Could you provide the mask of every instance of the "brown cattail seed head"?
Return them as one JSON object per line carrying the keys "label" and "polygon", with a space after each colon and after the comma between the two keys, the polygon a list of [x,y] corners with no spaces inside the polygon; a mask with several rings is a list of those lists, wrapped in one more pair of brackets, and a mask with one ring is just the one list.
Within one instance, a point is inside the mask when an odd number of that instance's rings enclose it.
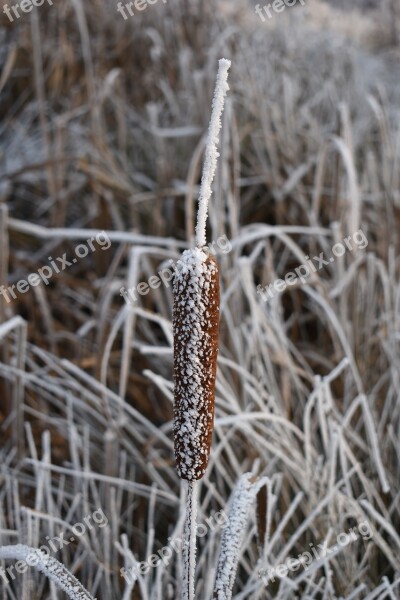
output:
{"label": "brown cattail seed head", "polygon": [[190,481],[201,479],[207,467],[212,439],[218,342],[220,292],[217,260],[205,249],[196,248],[185,251],[177,264],[173,289],[174,298],[173,317],[174,343],[174,437],[175,455],[178,473],[181,478]]}

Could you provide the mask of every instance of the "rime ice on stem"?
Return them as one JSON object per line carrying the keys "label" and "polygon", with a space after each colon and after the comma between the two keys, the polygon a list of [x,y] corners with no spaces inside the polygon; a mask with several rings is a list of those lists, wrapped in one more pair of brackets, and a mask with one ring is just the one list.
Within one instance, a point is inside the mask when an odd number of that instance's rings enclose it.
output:
{"label": "rime ice on stem", "polygon": [[198,218],[196,229],[196,245],[201,248],[206,245],[206,225],[208,210],[208,204],[212,191],[211,187],[214,177],[219,154],[217,149],[219,138],[219,133],[221,126],[221,116],[223,111],[225,96],[229,88],[227,81],[231,61],[223,58],[219,60],[219,67],[217,76],[214,96],[212,104],[212,111],[205,154],[199,198]]}
{"label": "rime ice on stem", "polygon": [[225,95],[228,89],[227,78],[230,60],[220,59],[214,96],[199,197],[198,219],[196,229],[196,248],[185,251],[177,264],[173,288],[174,303],[173,310],[174,354],[174,446],[176,463],[179,476],[187,482],[185,537],[183,550],[184,568],[184,579],[182,589],[182,600],[194,600],[195,580],[197,482],[205,473],[209,458],[213,428],[216,370],[217,362],[220,296],[218,267],[217,260],[206,250],[206,224],[209,200],[218,157],[217,146]]}
{"label": "rime ice on stem", "polygon": [[183,549],[184,579],[182,594],[182,600],[193,600],[195,596],[195,577],[196,555],[196,536],[197,514],[197,499],[198,487],[195,482],[187,482],[186,497],[186,514]]}

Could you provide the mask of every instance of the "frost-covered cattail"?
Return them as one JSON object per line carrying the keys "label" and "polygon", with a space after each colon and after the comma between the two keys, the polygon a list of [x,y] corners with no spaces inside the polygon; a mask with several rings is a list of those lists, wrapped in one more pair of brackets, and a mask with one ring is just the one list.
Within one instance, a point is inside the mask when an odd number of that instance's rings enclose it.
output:
{"label": "frost-covered cattail", "polygon": [[213,428],[216,369],[218,345],[219,310],[219,287],[218,266],[216,260],[206,249],[206,224],[211,187],[215,172],[218,155],[217,148],[225,95],[228,89],[227,78],[231,61],[220,59],[214,96],[199,197],[198,219],[196,229],[196,248],[185,251],[177,264],[173,290],[174,299],[173,320],[174,346],[174,375],[175,381],[174,400],[174,425],[175,455],[178,473],[183,480],[195,481],[203,477],[208,463]]}
{"label": "frost-covered cattail", "polygon": [[208,463],[213,430],[216,371],[217,364],[220,292],[217,260],[206,249],[206,225],[209,200],[218,157],[217,148],[225,95],[228,89],[227,79],[230,60],[220,59],[214,96],[199,197],[198,219],[196,229],[196,248],[185,251],[177,264],[173,289],[174,300],[173,315],[174,355],[174,447],[178,474],[186,483],[187,490],[183,553],[184,569],[181,600],[193,600],[195,593],[194,577],[196,558],[196,533],[197,481],[203,477]]}
{"label": "frost-covered cattail", "polygon": [[174,307],[173,311],[175,395],[174,418],[175,453],[178,472],[181,478],[190,481],[199,480],[204,474],[208,463],[213,429],[215,385],[218,347],[219,307],[220,300],[218,266],[216,259],[205,250],[197,248],[185,251],[177,264],[174,285]]}

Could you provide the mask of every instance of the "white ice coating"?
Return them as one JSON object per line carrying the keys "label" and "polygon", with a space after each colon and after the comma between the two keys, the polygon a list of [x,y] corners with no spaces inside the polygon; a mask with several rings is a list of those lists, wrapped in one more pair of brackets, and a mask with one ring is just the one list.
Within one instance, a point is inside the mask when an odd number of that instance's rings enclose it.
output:
{"label": "white ice coating", "polygon": [[[212,348],[212,339],[206,331],[209,324],[209,311],[215,299],[211,301],[213,280],[217,269],[213,262],[207,261],[208,255],[198,248],[185,251],[177,264],[174,282],[174,294],[175,302],[174,311],[179,317],[179,331],[174,331],[180,342],[180,352],[175,356],[175,389],[180,398],[180,411],[175,416],[174,433],[179,445],[180,461],[178,468],[182,477],[188,479],[196,479],[208,449],[204,444],[212,414],[212,408],[208,399],[206,375],[202,363],[203,355],[211,356]],[[177,370],[180,377],[176,376]]]}
{"label": "white ice coating", "polygon": [[196,555],[196,539],[197,517],[198,495],[198,481],[187,482],[187,487],[186,514],[184,536],[183,556],[185,577],[183,583],[183,587],[182,600],[194,600],[195,594],[195,577]]}
{"label": "white ice coating", "polygon": [[265,478],[259,480],[254,482],[254,475],[251,473],[245,473],[240,478],[238,483],[233,492],[230,505],[228,521],[224,529],[221,542],[221,546],[214,592],[214,597],[218,600],[230,600],[232,597],[232,592],[240,557],[241,549],[246,531],[248,522],[250,515],[250,509],[260,488],[266,482]]}
{"label": "white ice coating", "polygon": [[231,61],[223,58],[219,60],[219,66],[216,81],[214,96],[212,103],[212,110],[208,133],[199,197],[199,203],[196,230],[196,245],[200,248],[206,245],[206,225],[208,210],[208,204],[212,191],[212,184],[215,174],[219,154],[217,148],[219,140],[219,134],[221,126],[221,118],[224,106],[225,96],[229,88],[227,81],[228,77],[228,71],[231,65]]}
{"label": "white ice coating", "polygon": [[22,544],[13,545],[0,547],[0,560],[6,560],[23,561],[45,575],[52,581],[73,600],[96,600],[84,587],[74,575],[70,573],[64,565],[54,558],[42,551]]}

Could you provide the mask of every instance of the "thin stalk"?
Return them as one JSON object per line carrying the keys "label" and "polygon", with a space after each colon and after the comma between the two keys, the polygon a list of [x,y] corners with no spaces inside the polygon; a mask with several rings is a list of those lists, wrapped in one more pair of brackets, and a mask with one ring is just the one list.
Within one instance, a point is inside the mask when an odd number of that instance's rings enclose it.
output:
{"label": "thin stalk", "polygon": [[228,73],[231,63],[228,59],[219,59],[219,64],[214,95],[212,106],[212,110],[208,133],[202,176],[199,195],[199,201],[198,216],[196,230],[196,245],[200,248],[206,245],[206,226],[208,211],[208,205],[212,190],[211,188],[215,173],[219,154],[217,150],[221,125],[221,118],[224,106],[225,95],[229,88],[227,81]]}
{"label": "thin stalk", "polygon": [[183,559],[184,567],[184,576],[182,592],[182,600],[194,600],[195,596],[195,577],[196,555],[196,535],[197,517],[198,481],[188,481],[186,484],[186,513],[184,529]]}

